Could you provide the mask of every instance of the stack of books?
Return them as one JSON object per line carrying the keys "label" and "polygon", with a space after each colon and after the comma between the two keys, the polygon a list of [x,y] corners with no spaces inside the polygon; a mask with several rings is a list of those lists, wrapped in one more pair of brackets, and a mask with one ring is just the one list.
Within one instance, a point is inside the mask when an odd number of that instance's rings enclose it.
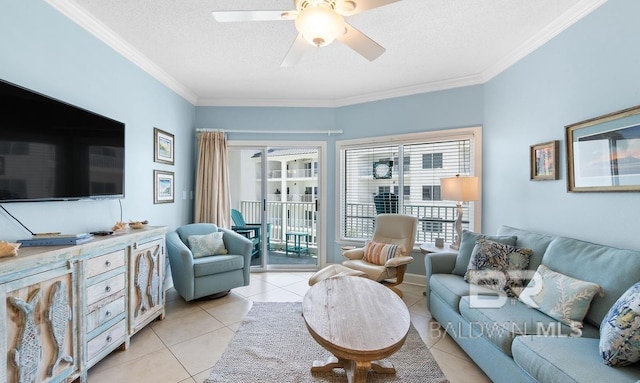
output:
{"label": "stack of books", "polygon": [[18,240],[22,246],[26,247],[33,246],[53,246],[76,245],[87,242],[93,239],[93,235],[88,233],[70,234],[46,233],[48,234],[34,234],[31,239]]}

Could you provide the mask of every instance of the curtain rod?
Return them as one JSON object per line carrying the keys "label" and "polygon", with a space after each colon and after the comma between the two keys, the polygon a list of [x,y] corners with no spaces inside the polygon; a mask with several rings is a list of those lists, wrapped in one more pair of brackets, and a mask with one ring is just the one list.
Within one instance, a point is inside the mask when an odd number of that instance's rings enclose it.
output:
{"label": "curtain rod", "polygon": [[217,129],[197,129],[196,132],[214,132],[218,131],[226,133],[253,133],[282,134],[325,134],[329,135],[334,134],[342,134],[344,130],[307,130],[303,131],[287,130],[239,130]]}

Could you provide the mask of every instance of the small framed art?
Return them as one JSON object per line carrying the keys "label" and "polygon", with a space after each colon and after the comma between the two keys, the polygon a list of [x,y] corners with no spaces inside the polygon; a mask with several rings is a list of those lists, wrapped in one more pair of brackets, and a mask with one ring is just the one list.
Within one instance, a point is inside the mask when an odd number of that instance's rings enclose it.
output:
{"label": "small framed art", "polygon": [[535,181],[548,180],[559,180],[559,174],[558,154],[559,150],[559,140],[543,143],[530,146],[530,179]]}
{"label": "small framed art", "polygon": [[172,165],[174,165],[174,135],[165,131],[161,130],[157,128],[154,128],[154,162],[162,163]]}
{"label": "small framed art", "polygon": [[154,178],[154,204],[169,203],[174,203],[174,192],[175,188],[174,183],[174,172],[164,171],[158,170],[154,170],[153,176]]}

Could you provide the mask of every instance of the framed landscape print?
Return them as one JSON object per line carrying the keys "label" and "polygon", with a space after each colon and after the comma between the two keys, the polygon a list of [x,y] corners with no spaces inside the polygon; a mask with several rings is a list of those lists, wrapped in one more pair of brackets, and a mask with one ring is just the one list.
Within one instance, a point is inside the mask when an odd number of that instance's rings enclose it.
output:
{"label": "framed landscape print", "polygon": [[568,177],[567,191],[572,192],[603,192],[640,191],[640,105],[613,113],[566,126],[566,138]]}
{"label": "framed landscape print", "polygon": [[154,204],[169,203],[174,203],[174,173],[172,172],[158,170],[154,170]]}
{"label": "framed landscape print", "polygon": [[558,140],[534,145],[530,147],[530,180],[559,180],[559,166],[558,162],[559,142]]}
{"label": "framed landscape print", "polygon": [[154,161],[160,163],[174,165],[174,135],[170,133],[164,131],[154,127]]}

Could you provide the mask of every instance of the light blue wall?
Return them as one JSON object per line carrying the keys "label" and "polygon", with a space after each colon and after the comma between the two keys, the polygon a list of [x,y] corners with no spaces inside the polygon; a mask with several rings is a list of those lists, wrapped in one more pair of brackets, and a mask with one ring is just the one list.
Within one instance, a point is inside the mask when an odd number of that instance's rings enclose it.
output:
{"label": "light blue wall", "polygon": [[[122,202],[124,220],[149,220],[152,225],[163,225],[174,227],[190,220],[192,215],[191,201],[182,199],[183,192],[193,190],[193,159],[192,144],[195,136],[193,130],[195,107],[75,24],[43,1],[29,0],[0,0],[0,78],[50,96],[126,123],[126,164],[125,197]],[[19,203],[4,204],[6,208],[34,232],[79,232],[109,229],[121,217],[118,200],[96,201]],[[153,205],[153,168],[176,172],[176,204]],[[172,166],[153,163],[153,130],[154,126],[176,135],[176,165]],[[15,240],[28,237],[29,233],[0,211],[0,240]]]}
{"label": "light blue wall", "polygon": [[[625,248],[640,249],[638,230],[640,219],[640,193],[566,193],[567,178],[565,142],[564,137],[566,125],[640,104],[640,34],[637,28],[637,19],[640,14],[640,2],[633,0],[614,0],[607,3],[485,85],[484,174],[483,229],[492,233],[502,224],[564,235]],[[560,181],[529,182],[529,145],[560,139]]]}
{"label": "light blue wall", "polygon": [[[341,262],[340,244],[336,243],[336,205],[339,199],[336,194],[337,166],[336,140],[340,140],[406,133],[482,125],[483,101],[483,86],[467,87],[338,108],[302,108],[198,107],[196,113],[196,127],[204,128],[234,130],[344,130],[342,135],[310,134],[275,135],[271,134],[245,134],[229,133],[228,140],[263,140],[265,145],[280,145],[282,141],[327,141],[327,164],[328,176],[327,185],[328,199],[327,219],[328,225],[327,258],[328,262]],[[409,272],[425,274],[423,263],[420,258],[410,266]]]}

